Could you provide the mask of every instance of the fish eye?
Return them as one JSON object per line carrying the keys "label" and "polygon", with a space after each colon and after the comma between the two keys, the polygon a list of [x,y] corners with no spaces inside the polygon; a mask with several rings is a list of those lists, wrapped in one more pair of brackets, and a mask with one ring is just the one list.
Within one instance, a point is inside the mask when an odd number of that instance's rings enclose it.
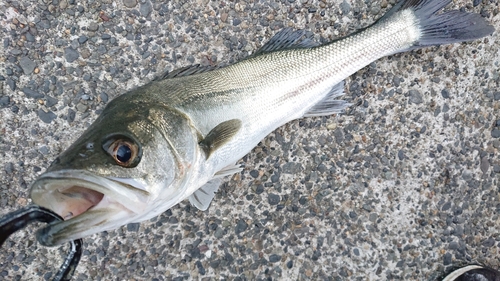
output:
{"label": "fish eye", "polygon": [[140,150],[137,144],[133,141],[127,138],[113,138],[106,141],[103,147],[107,152],[114,160],[120,166],[129,168],[135,166],[139,163],[140,159]]}
{"label": "fish eye", "polygon": [[137,147],[132,143],[128,141],[124,140],[117,140],[111,144],[110,148],[111,156],[113,157],[117,164],[121,166],[128,167],[137,155]]}
{"label": "fish eye", "polygon": [[132,157],[132,151],[131,146],[127,143],[122,143],[118,145],[117,145],[115,150],[114,152],[116,160],[122,163],[127,163]]}

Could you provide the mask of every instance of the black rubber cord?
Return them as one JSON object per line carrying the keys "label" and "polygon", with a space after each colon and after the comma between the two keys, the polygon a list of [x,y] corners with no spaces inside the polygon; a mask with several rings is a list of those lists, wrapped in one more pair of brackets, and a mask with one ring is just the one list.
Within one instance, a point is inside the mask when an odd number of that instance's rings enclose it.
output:
{"label": "black rubber cord", "polygon": [[[19,210],[6,214],[4,217],[0,218],[0,248],[8,237],[15,232],[24,228],[29,224],[33,222],[40,222],[49,223],[58,222],[63,220],[60,216],[48,209],[35,205],[31,205]],[[80,260],[82,252],[82,239],[78,239],[70,242],[70,251],[53,280],[54,281],[67,281],[71,279]]]}

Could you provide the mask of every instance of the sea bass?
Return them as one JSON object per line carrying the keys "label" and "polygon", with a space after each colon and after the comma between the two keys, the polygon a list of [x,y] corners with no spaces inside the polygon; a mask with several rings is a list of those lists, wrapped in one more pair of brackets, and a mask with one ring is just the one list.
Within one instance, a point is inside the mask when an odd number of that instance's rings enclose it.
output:
{"label": "sea bass", "polygon": [[303,37],[303,32],[286,29],[278,33],[256,53],[240,62],[225,67],[210,69],[201,67],[179,70],[124,94],[110,102],[97,119],[31,186],[31,196],[34,203],[54,211],[65,219],[40,230],[36,236],[43,245],[53,246],[106,230],[111,230],[132,222],[138,222],[155,217],[186,198],[199,209],[206,211],[224,176],[242,171],[235,164],[267,135],[280,126],[292,120],[309,116],[323,116],[342,112],[350,104],[337,98],[343,94],[344,79],[370,63],[382,57],[427,46],[474,40],[492,34],[495,30],[479,15],[456,11],[440,12],[451,0],[404,0],[395,5],[386,15],[370,27],[344,38],[322,45]]}

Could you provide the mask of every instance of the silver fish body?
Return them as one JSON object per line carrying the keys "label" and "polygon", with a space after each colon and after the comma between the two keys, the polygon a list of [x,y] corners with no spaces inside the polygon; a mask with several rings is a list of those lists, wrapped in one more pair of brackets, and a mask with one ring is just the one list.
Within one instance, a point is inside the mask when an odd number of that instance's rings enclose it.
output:
{"label": "silver fish body", "polygon": [[186,75],[189,71],[157,80],[129,92],[112,101],[82,136],[50,166],[33,185],[31,195],[35,203],[53,210],[67,220],[45,228],[39,234],[39,241],[46,245],[54,245],[133,222],[138,222],[154,217],[187,198],[200,209],[207,209],[223,176],[240,171],[233,165],[267,135],[278,127],[292,120],[306,116],[319,116],[342,112],[349,104],[335,98],[342,95],[343,79],[381,57],[425,46],[471,40],[483,37],[493,32],[493,28],[477,15],[453,11],[436,15],[450,1],[410,0],[401,2],[373,26],[348,37],[319,46],[301,37],[302,33],[286,30],[279,33],[260,51],[241,62],[222,68]]}

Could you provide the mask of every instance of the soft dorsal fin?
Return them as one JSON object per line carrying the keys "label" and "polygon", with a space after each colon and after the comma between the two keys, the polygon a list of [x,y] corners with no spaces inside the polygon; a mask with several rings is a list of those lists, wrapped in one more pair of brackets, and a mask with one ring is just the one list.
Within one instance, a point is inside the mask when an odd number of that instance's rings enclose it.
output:
{"label": "soft dorsal fin", "polygon": [[222,182],[222,178],[217,178],[209,181],[204,185],[197,190],[191,195],[188,198],[190,203],[198,209],[203,211],[207,210],[217,191]]}
{"label": "soft dorsal fin", "polygon": [[212,153],[220,147],[226,143],[233,137],[235,136],[240,129],[242,124],[241,120],[237,119],[232,119],[221,123],[211,130],[203,140],[199,144],[205,152],[208,159]]}
{"label": "soft dorsal fin", "polygon": [[309,48],[321,45],[310,38],[306,36],[306,30],[294,30],[290,28],[285,28],[277,33],[265,44],[251,56],[255,56],[260,54],[272,52],[280,50],[292,49],[301,48]]}
{"label": "soft dorsal fin", "polygon": [[168,79],[193,75],[195,74],[207,72],[215,69],[219,67],[217,66],[204,66],[197,64],[196,65],[188,66],[179,68],[169,72],[168,71],[154,78],[154,80],[159,80]]}
{"label": "soft dorsal fin", "polygon": [[347,107],[351,105],[351,104],[343,100],[336,99],[344,94],[344,80],[331,88],[328,94],[319,102],[308,111],[303,117],[326,116],[343,112]]}

